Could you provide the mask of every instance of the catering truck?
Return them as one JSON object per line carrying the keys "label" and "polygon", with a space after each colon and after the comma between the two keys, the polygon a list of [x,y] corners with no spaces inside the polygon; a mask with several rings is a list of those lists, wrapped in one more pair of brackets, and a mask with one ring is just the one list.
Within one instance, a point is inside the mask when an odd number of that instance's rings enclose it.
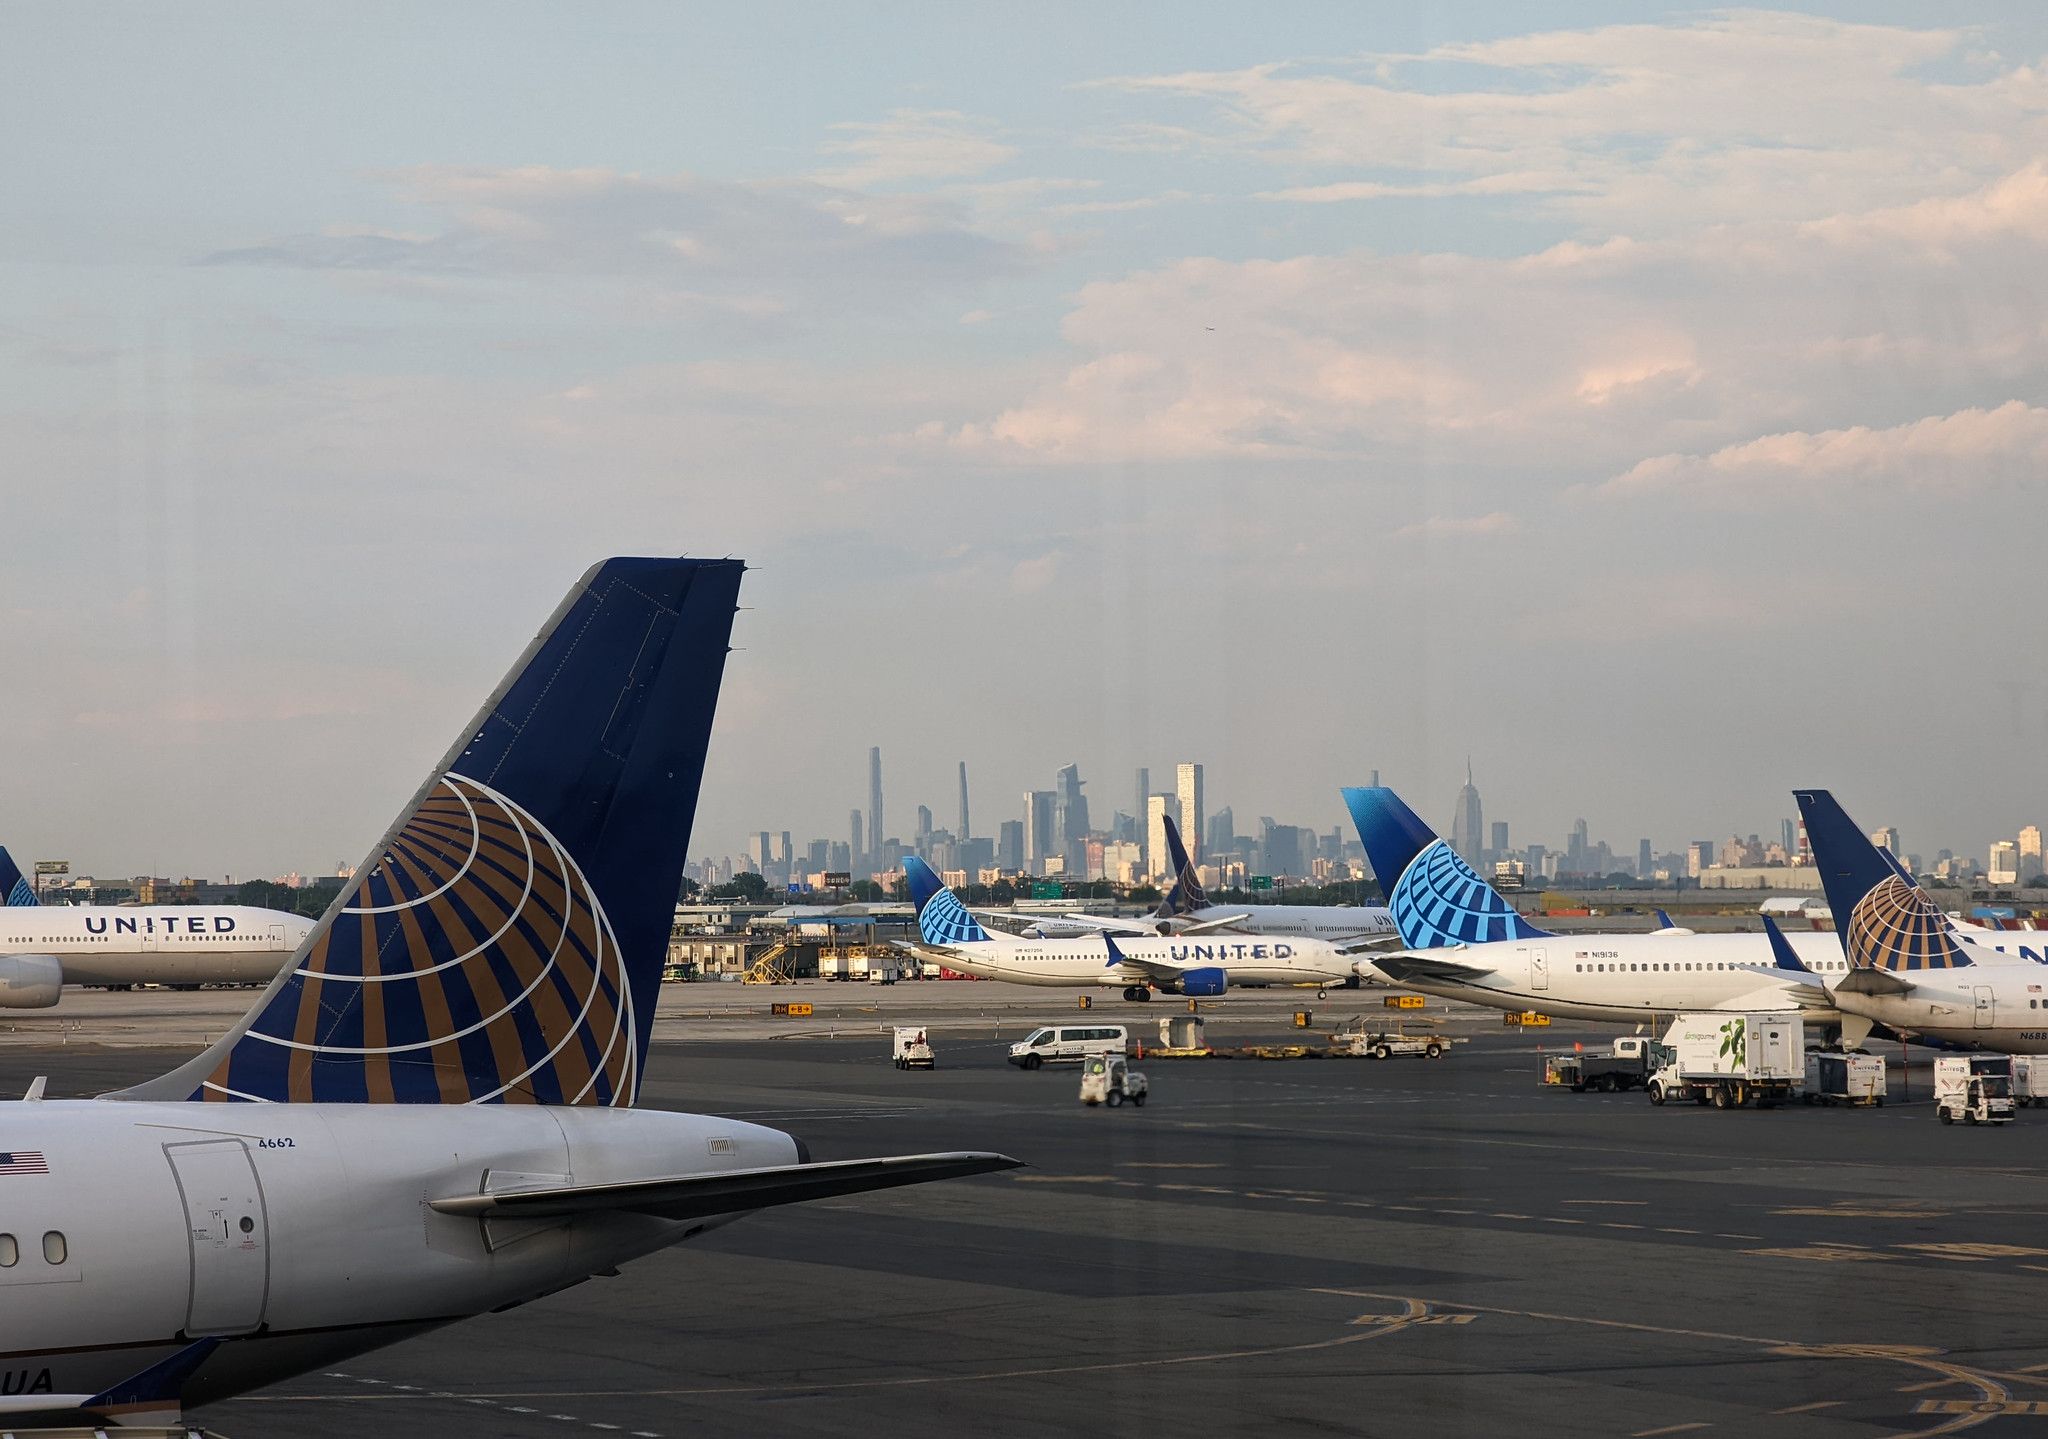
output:
{"label": "catering truck", "polygon": [[1656,1050],[1647,1092],[1655,1105],[1685,1099],[1719,1108],[1776,1106],[1797,1095],[1804,1077],[1804,1024],[1798,1013],[1768,1012],[1746,1013],[1711,1012],[1677,1016]]}

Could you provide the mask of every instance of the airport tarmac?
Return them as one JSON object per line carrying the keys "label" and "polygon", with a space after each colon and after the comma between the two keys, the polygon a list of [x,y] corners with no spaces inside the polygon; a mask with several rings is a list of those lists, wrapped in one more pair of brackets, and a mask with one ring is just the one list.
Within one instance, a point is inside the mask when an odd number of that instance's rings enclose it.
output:
{"label": "airport tarmac", "polygon": [[[1541,1088],[1537,1050],[1610,1034],[1596,1025],[1507,1032],[1489,1011],[1451,1015],[1449,1032],[1471,1037],[1443,1060],[1153,1061],[1147,1109],[1084,1110],[1072,1069],[1020,1073],[1001,1056],[1032,1021],[1073,1017],[1073,996],[993,985],[669,987],[649,1064],[644,1103],[728,1114],[800,1133],[819,1158],[950,1148],[998,1148],[1029,1162],[1024,1171],[760,1214],[523,1309],[469,1322],[197,1414],[230,1439],[327,1435],[1044,1434],[1163,1432],[1491,1436],[1507,1430],[1605,1435],[1869,1435],[2034,1432],[2048,1408],[2048,1111],[2001,1129],[1944,1128],[1933,1119],[1924,1062],[1884,1110],[1721,1111]],[[209,1002],[232,1016],[247,994],[67,996],[68,1032],[0,1034],[0,1088],[48,1073],[52,1094],[90,1093],[162,1070],[190,1049],[132,1043],[160,1029],[126,1003],[170,1000],[184,1026]],[[1205,1003],[1215,1038],[1288,1041],[1291,1009],[1314,1008],[1318,1022],[1372,1009],[1371,994],[1270,992]],[[941,1063],[933,1073],[895,1071],[881,1026],[898,1019],[931,1027]],[[1128,1005],[1108,997],[1095,1018],[1152,1021],[1181,1004]],[[809,1021],[767,1015],[769,1003],[797,998],[818,1006]]]}

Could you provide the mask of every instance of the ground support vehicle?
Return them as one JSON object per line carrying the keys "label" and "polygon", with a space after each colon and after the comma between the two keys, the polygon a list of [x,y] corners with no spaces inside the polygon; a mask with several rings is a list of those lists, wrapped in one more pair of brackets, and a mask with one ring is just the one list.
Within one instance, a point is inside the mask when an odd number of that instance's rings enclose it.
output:
{"label": "ground support vehicle", "polygon": [[892,1057],[897,1069],[936,1069],[935,1054],[929,1042],[927,1031],[921,1026],[895,1026],[893,1032]]}
{"label": "ground support vehicle", "polygon": [[1804,1024],[1798,1013],[1707,1013],[1680,1015],[1650,1052],[1652,1071],[1647,1087],[1651,1101],[1658,1105],[1686,1099],[1720,1108],[1775,1107],[1799,1092],[1804,1078]]}
{"label": "ground support vehicle", "polygon": [[2041,1107],[2048,1104],[2048,1056],[2013,1055],[2012,1060],[2012,1096],[2016,1107]]}
{"label": "ground support vehicle", "polygon": [[1332,1054],[1384,1060],[1400,1056],[1419,1056],[1434,1060],[1443,1057],[1454,1043],[1462,1041],[1438,1033],[1415,1033],[1402,1028],[1375,1030],[1368,1028],[1362,1020],[1355,1020],[1332,1035]]}
{"label": "ground support vehicle", "polygon": [[2012,1093],[2012,1061],[2010,1056],[1979,1054],[1936,1056],[1934,1067],[1935,1095],[1938,1116],[1943,1124],[1953,1124],[1958,1118],[1971,1125],[2012,1123],[2016,1113]]}
{"label": "ground support vehicle", "polygon": [[1801,1099],[1808,1104],[1867,1106],[1880,1107],[1885,1103],[1888,1085],[1885,1063],[1882,1057],[1865,1053],[1820,1050],[1807,1052],[1805,1084]]}
{"label": "ground support vehicle", "polygon": [[1128,1060],[1121,1054],[1106,1055],[1100,1054],[1089,1057],[1083,1064],[1080,1092],[1081,1103],[1089,1106],[1102,1105],[1113,1108],[1120,1107],[1127,1099],[1139,1108],[1145,1105],[1149,1090],[1149,1083],[1145,1075],[1129,1068]]}
{"label": "ground support vehicle", "polygon": [[1548,1056],[1545,1061],[1544,1084],[1570,1087],[1572,1092],[1619,1092],[1643,1087],[1651,1076],[1650,1055],[1655,1043],[1641,1036],[1616,1037],[1607,1050],[1577,1050]]}
{"label": "ground support vehicle", "polygon": [[1124,1055],[1129,1047],[1128,1029],[1123,1025],[1072,1023],[1039,1027],[1009,1048],[1009,1062],[1027,1070],[1034,1070],[1051,1063],[1082,1062],[1097,1055]]}

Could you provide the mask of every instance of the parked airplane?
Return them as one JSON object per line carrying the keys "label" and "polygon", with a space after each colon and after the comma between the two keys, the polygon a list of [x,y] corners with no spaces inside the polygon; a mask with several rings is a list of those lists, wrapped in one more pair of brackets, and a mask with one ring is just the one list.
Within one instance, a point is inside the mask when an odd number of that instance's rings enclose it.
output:
{"label": "parked airplane", "polygon": [[0,846],[0,907],[31,907],[39,904],[34,889],[15,863],[11,855],[4,846]]}
{"label": "parked airplane", "polygon": [[183,1411],[471,1316],[529,1302],[763,1207],[1012,1167],[1000,1154],[956,1153],[816,1163],[790,1134],[720,1117],[634,1109],[742,568],[736,560],[609,559],[577,584],[247,1017],[216,1044],[162,1078],[93,1100],[1,1103],[0,1427],[172,1422]]}
{"label": "parked airplane", "polygon": [[1982,943],[1991,933],[1960,934],[1935,901],[1857,828],[1827,790],[1794,791],[1837,926],[1836,939],[1849,967],[1846,973],[1821,976],[1844,1015],[1844,1043],[1859,1044],[1874,1024],[1958,1045],[2010,1053],[2048,1054],[2048,970],[2031,958]]}
{"label": "parked airplane", "polygon": [[1127,1001],[1149,1000],[1154,989],[1200,998],[1221,995],[1232,986],[1290,984],[1342,985],[1353,977],[1352,959],[1325,941],[1238,935],[1167,936],[1102,934],[1086,938],[1033,940],[986,930],[922,859],[908,856],[903,864],[923,943],[913,946],[920,954],[961,972],[1022,984],[1065,987],[1119,987]]}
{"label": "parked airplane", "polygon": [[1204,921],[1247,933],[1272,936],[1293,935],[1315,938],[1342,945],[1397,933],[1390,910],[1383,906],[1350,906],[1261,904],[1220,906],[1209,901],[1177,827],[1170,817],[1164,819],[1165,840],[1176,881],[1161,903],[1159,915],[1163,920],[1186,922]]}
{"label": "parked airplane", "polygon": [[1847,969],[1829,934],[1794,935],[1792,945],[1807,971],[1795,972],[1775,967],[1768,937],[1760,934],[1693,934],[1676,929],[1624,934],[1551,934],[1529,923],[1388,788],[1345,788],[1346,800],[1407,951],[1375,954],[1369,964],[1396,983],[1419,991],[1509,1010],[1534,1010],[1556,1016],[1628,1022],[1680,1011],[1800,1009],[1823,1023],[1836,1017],[1820,978]]}
{"label": "parked airplane", "polygon": [[58,1004],[64,984],[125,987],[140,984],[195,986],[212,983],[260,983],[275,976],[314,927],[306,916],[246,906],[77,906],[33,904],[0,908],[0,1008],[44,1008]]}

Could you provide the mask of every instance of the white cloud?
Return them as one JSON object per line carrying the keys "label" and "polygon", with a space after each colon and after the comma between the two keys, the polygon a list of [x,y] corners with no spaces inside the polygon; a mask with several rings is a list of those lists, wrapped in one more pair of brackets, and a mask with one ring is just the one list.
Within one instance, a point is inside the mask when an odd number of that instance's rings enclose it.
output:
{"label": "white cloud", "polygon": [[1993,409],[1972,408],[1883,428],[1860,426],[1815,432],[1787,430],[1700,454],[1671,453],[1647,458],[1589,492],[1601,498],[1619,499],[1672,492],[1706,502],[1746,502],[1762,489],[1780,498],[1813,491],[1867,491],[1891,485],[1960,495],[2004,484],[2038,484],[2048,471],[2048,410],[2014,399]]}
{"label": "white cloud", "polygon": [[[1206,124],[1143,127],[1138,139],[1153,148],[1250,154],[1313,180],[1266,192],[1265,198],[1318,203],[1398,197],[1546,193],[1553,208],[1594,226],[1625,225],[1638,234],[1727,217],[1796,219],[1867,208],[1907,195],[1948,194],[2026,163],[2048,143],[2048,74],[1969,53],[1968,32],[1843,22],[1821,17],[1738,10],[1657,23],[1547,32],[1413,53],[1368,54],[1349,61],[1274,62],[1232,70],[1126,77],[1101,83],[1146,98],[1165,96],[1209,106]],[[1939,63],[1974,78],[1932,78],[1928,68]]]}
{"label": "white cloud", "polygon": [[928,427],[923,435],[986,458],[1039,464],[1294,456],[1372,461],[1375,467],[1427,462],[1616,473],[1645,453],[1704,453],[1757,433],[1827,429],[1849,419],[1881,427],[1917,418],[1932,399],[1957,410],[2048,384],[2048,282],[2035,286],[2034,204],[2048,205],[2048,183],[2034,166],[1926,208],[1835,216],[1825,224],[1784,221],[1714,226],[1684,237],[1563,242],[1523,256],[1349,253],[1266,260],[1187,259],[1082,288],[1060,327],[1073,357],[1063,376],[976,420]]}
{"label": "white cloud", "polygon": [[868,193],[802,181],[738,183],[690,175],[645,176],[606,169],[433,166],[390,172],[386,177],[401,197],[442,218],[439,229],[399,231],[352,228],[283,237],[213,253],[208,264],[478,277],[558,276],[632,283],[636,310],[665,305],[694,314],[709,307],[739,321],[760,321],[785,313],[794,296],[839,307],[1022,270],[1031,260],[1031,249],[976,230],[958,205],[939,198]]}
{"label": "white cloud", "polygon": [[998,127],[991,121],[948,110],[932,111],[897,109],[881,122],[843,122],[830,127],[840,137],[821,147],[828,154],[852,157],[849,164],[817,175],[824,184],[860,189],[919,181],[949,180],[977,175],[1007,163],[1019,153],[1015,147],[998,139]]}

